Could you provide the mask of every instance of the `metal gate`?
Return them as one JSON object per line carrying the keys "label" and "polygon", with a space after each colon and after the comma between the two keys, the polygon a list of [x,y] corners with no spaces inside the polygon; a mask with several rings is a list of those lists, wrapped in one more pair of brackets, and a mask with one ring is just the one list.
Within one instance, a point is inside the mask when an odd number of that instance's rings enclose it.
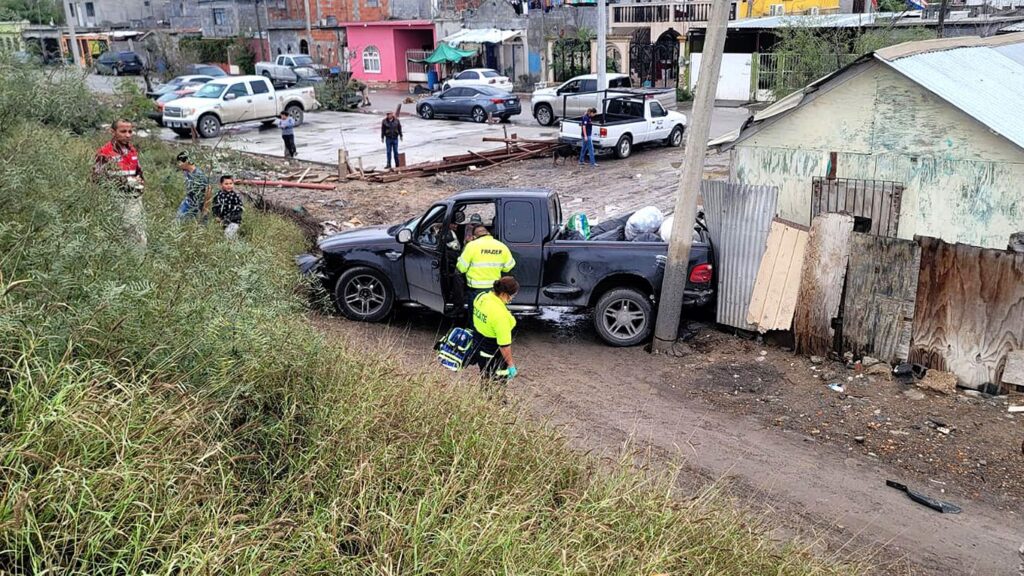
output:
{"label": "metal gate", "polygon": [[575,38],[567,38],[554,41],[552,47],[552,66],[555,82],[563,82],[579,75],[590,73],[591,69],[590,61],[591,49],[590,42]]}
{"label": "metal gate", "polygon": [[650,28],[639,28],[632,36],[629,46],[630,75],[639,78],[641,86],[669,88],[674,87],[678,88],[679,74],[679,58],[680,54],[678,36],[673,29],[662,34],[656,42],[651,42],[650,35]]}
{"label": "metal gate", "polygon": [[814,177],[812,181],[812,194],[810,215],[811,219],[821,213],[837,212],[846,213],[858,218],[870,219],[870,234],[880,236],[897,237],[904,184],[893,181]]}

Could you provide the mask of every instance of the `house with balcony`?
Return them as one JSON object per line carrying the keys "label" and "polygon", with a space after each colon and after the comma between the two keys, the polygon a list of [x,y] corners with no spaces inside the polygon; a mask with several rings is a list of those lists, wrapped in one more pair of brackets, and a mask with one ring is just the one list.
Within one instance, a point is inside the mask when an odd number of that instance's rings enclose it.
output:
{"label": "house with balcony", "polygon": [[[800,15],[818,15],[833,14],[841,12],[841,0],[746,0],[738,3],[740,18],[755,18],[767,16]],[[859,2],[854,2],[850,12],[865,12],[871,4],[870,0],[863,0]]]}

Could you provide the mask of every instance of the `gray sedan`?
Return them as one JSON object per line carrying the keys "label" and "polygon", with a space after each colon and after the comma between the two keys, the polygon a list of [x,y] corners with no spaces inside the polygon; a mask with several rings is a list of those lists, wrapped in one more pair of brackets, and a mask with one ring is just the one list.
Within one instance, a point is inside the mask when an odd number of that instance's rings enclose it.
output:
{"label": "gray sedan", "polygon": [[417,107],[417,114],[426,120],[438,117],[469,118],[478,123],[484,122],[491,116],[499,117],[503,121],[507,121],[510,117],[521,113],[521,104],[518,96],[500,89],[489,87],[478,86],[474,87],[455,87],[421,101]]}

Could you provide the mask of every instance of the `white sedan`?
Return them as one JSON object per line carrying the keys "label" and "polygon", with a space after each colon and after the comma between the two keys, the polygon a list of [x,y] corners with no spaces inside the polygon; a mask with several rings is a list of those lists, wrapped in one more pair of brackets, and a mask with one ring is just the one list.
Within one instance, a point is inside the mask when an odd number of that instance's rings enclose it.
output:
{"label": "white sedan", "polygon": [[465,87],[488,86],[493,87],[510,92],[513,90],[513,85],[509,78],[501,75],[493,69],[478,68],[476,69],[468,69],[460,72],[450,79],[446,80],[443,84],[442,89],[445,90],[456,87]]}

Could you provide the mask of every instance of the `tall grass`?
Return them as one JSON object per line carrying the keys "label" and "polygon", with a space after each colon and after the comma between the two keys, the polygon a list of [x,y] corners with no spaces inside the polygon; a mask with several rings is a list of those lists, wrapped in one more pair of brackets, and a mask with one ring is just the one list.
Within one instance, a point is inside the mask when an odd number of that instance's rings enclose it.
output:
{"label": "tall grass", "polygon": [[401,374],[381,356],[326,341],[307,326],[291,258],[304,242],[294,226],[276,216],[247,212],[243,242],[225,242],[217,228],[172,223],[181,183],[170,168],[172,153],[157,142],[140,142],[148,183],[146,198],[150,243],[144,257],[127,248],[109,191],[87,179],[93,150],[103,136],[80,137],[31,120],[9,127],[0,148],[0,214],[0,574],[654,574],[838,574],[801,551],[776,546],[753,524],[706,495],[684,503],[669,498],[666,478],[639,477],[625,468],[599,473],[591,461],[570,451],[559,437],[500,410],[468,390],[444,386],[428,376]]}

